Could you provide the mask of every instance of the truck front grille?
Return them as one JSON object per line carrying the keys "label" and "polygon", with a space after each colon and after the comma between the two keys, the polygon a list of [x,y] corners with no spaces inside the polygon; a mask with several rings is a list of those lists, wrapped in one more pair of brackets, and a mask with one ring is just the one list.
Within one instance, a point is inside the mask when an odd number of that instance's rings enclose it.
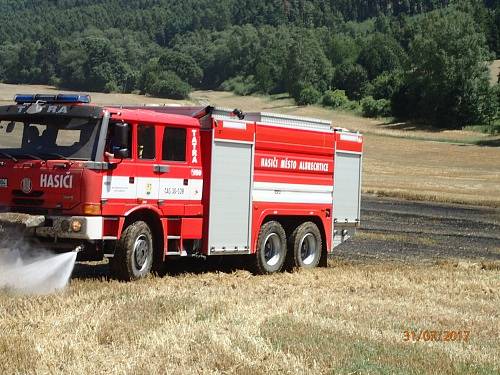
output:
{"label": "truck front grille", "polygon": [[44,206],[44,201],[43,197],[44,193],[43,191],[33,191],[29,193],[25,193],[20,190],[13,190],[12,193],[13,197],[12,200],[13,204],[21,206]]}
{"label": "truck front grille", "polygon": [[11,212],[23,213],[27,214],[36,215],[43,215],[45,216],[49,214],[49,210],[47,209],[36,207],[12,207],[8,210]]}
{"label": "truck front grille", "polygon": [[44,202],[44,200],[42,199],[29,199],[13,198],[13,203],[17,205],[28,206],[43,206]]}
{"label": "truck front grille", "polygon": [[44,192],[42,191],[33,191],[29,193],[24,193],[23,191],[19,190],[13,190],[12,193],[13,196],[18,197],[26,198],[29,197],[33,197],[38,198],[43,196]]}

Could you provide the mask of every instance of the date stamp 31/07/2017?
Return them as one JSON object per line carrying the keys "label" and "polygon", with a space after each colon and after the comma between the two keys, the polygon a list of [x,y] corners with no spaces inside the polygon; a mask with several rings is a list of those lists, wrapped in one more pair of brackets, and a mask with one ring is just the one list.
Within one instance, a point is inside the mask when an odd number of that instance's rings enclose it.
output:
{"label": "date stamp 31/07/2017", "polygon": [[415,331],[407,330],[403,332],[403,341],[408,342],[419,342],[421,341],[428,342],[432,341],[437,342],[468,342],[470,337],[470,331],[466,330],[429,330]]}

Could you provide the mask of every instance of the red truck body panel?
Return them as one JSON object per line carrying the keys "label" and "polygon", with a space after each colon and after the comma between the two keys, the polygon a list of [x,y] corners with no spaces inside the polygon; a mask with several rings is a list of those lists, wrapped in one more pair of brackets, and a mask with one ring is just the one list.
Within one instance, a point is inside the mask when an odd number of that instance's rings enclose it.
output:
{"label": "red truck body panel", "polygon": [[[0,157],[0,177],[8,181],[8,185],[0,188],[0,205],[11,211],[34,213],[50,216],[96,216],[98,229],[88,239],[93,241],[118,240],[129,215],[151,215],[158,220],[164,247],[164,255],[183,255],[183,241],[201,240],[200,250],[204,255],[242,253],[254,253],[260,228],[265,221],[272,217],[313,220],[320,226],[327,251],[332,252],[334,244],[336,212],[334,196],[335,178],[341,178],[335,174],[337,155],[354,155],[361,160],[363,140],[361,135],[322,125],[315,128],[300,125],[300,118],[294,119],[299,125],[290,125],[284,119],[282,123],[270,123],[265,120],[240,119],[228,112],[218,116],[207,109],[190,107],[133,108],[105,107],[102,112],[110,114],[110,123],[123,122],[130,124],[132,145],[129,158],[120,159],[111,157],[99,163],[113,167],[97,168],[87,161],[53,160],[21,160],[16,162]],[[248,223],[248,241],[240,243],[211,244],[224,228],[214,231],[212,225],[230,225],[232,220],[212,216],[226,211],[218,206],[226,204],[228,209],[233,205],[241,207],[248,217],[242,219],[242,223]],[[167,129],[185,129],[186,143],[184,161],[165,161],[165,140]],[[224,168],[239,168],[230,157],[224,162],[224,155],[240,156],[247,161],[239,166],[248,177],[241,181],[231,181],[231,175],[225,175],[228,180],[228,197],[244,196],[248,192],[248,202],[220,201],[220,189],[225,189],[225,182],[220,180]],[[142,158],[138,133],[148,128],[150,141],[154,143],[155,154],[148,159]],[[359,213],[357,218],[345,219],[345,224],[359,225]],[[217,210],[212,206],[217,192]],[[246,190],[238,192],[238,186]],[[228,210],[228,216],[235,212]]]}

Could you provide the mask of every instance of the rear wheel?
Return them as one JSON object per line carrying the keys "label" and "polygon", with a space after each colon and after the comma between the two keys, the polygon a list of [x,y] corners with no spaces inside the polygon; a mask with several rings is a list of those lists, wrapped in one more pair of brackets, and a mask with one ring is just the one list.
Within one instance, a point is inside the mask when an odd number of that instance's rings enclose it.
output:
{"label": "rear wheel", "polygon": [[110,261],[110,265],[112,276],[120,280],[128,281],[140,279],[148,275],[151,270],[153,262],[153,237],[149,227],[144,221],[137,221],[127,227],[123,232],[121,238],[117,242],[114,256]]}
{"label": "rear wheel", "polygon": [[257,250],[255,256],[257,274],[268,274],[278,272],[282,269],[286,256],[287,249],[286,244],[286,235],[282,226],[276,221],[271,221],[262,225],[259,234],[257,245]]}
{"label": "rear wheel", "polygon": [[293,254],[291,254],[293,266],[303,268],[313,268],[318,266],[321,257],[322,247],[321,233],[315,223],[309,222],[305,222],[295,229],[289,239],[289,247]]}

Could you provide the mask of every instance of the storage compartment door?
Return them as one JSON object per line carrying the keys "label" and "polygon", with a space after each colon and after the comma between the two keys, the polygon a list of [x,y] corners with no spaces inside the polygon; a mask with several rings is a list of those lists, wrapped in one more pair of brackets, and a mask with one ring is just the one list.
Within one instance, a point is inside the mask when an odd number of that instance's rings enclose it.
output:
{"label": "storage compartment door", "polygon": [[336,152],[334,183],[334,201],[333,216],[338,224],[347,223],[358,223],[360,219],[360,205],[361,183],[361,172],[362,158],[360,154]]}
{"label": "storage compartment door", "polygon": [[254,144],[215,140],[213,145],[211,175],[211,179],[208,250],[210,254],[239,253],[248,253],[250,249],[251,197],[251,192],[253,177],[252,173],[253,149]]}

